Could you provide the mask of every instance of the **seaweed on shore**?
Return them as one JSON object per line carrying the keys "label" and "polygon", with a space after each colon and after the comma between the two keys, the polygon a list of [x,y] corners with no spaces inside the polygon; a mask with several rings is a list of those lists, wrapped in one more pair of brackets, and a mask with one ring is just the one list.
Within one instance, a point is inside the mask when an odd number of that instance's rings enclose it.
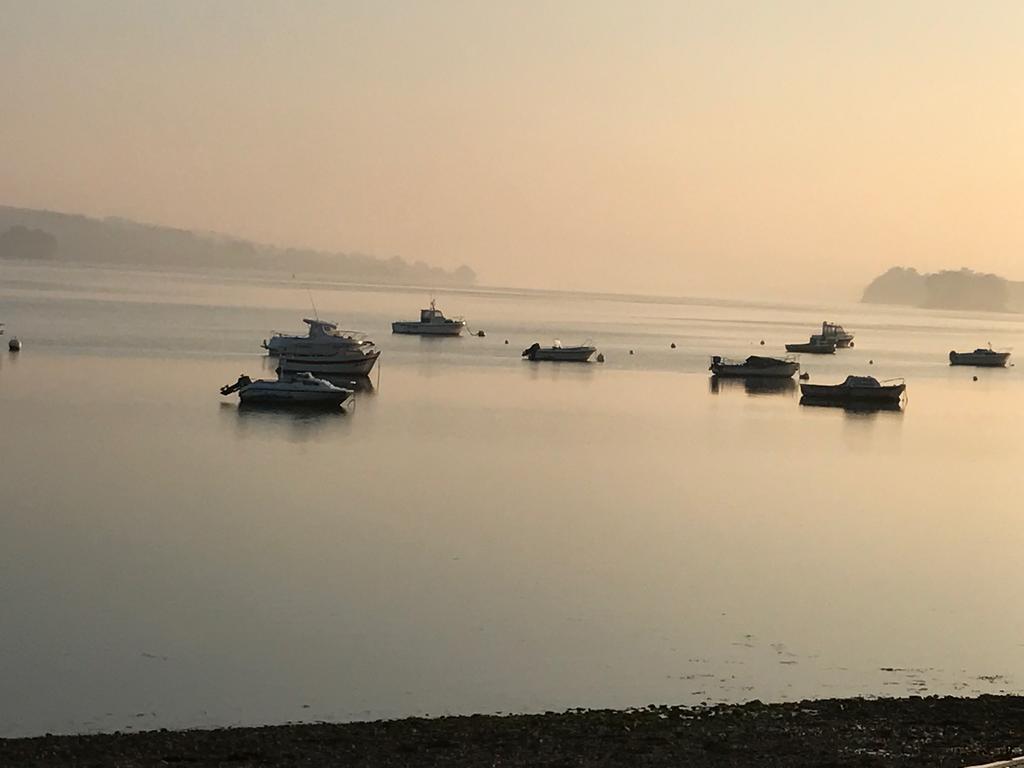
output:
{"label": "seaweed on shore", "polygon": [[337,724],[306,724],[206,730],[160,731],[0,740],[0,765],[39,768],[84,766],[220,768],[224,766],[310,767],[331,766],[391,767],[476,766],[602,766],[790,766],[965,766],[1024,754],[1024,697],[983,695],[976,698],[938,697],[887,699],[835,699],[773,704],[750,703],[696,708],[654,706],[631,710],[578,710],[538,715],[482,715]]}

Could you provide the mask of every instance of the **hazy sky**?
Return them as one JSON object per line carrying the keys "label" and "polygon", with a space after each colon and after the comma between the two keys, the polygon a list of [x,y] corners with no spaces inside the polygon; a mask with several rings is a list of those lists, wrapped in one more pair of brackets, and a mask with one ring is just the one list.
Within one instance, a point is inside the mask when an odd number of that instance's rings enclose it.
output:
{"label": "hazy sky", "polygon": [[474,266],[482,283],[788,298],[855,298],[869,277],[895,263],[930,269],[968,265],[1024,280],[1024,2],[910,1],[713,2],[569,0],[554,2],[341,2],[0,0],[0,203],[133,218],[178,226],[222,231],[260,240]]}

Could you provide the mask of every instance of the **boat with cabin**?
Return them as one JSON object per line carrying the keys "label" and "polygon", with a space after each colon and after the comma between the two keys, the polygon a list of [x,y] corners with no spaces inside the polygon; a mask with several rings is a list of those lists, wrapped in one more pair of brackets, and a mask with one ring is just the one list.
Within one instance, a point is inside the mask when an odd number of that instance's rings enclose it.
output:
{"label": "boat with cabin", "polygon": [[376,345],[360,332],[341,330],[336,323],[315,319],[304,318],[303,322],[310,326],[306,336],[280,333],[276,333],[268,339],[263,341],[262,346],[272,356],[285,356],[303,354],[322,354],[339,350],[356,351],[371,349]]}
{"label": "boat with cabin", "polygon": [[854,346],[854,335],[844,329],[841,325],[824,321],[822,324],[821,336],[827,341],[834,341],[837,348],[848,348]]}
{"label": "boat with cabin", "polygon": [[979,348],[971,352],[960,353],[955,351],[950,351],[949,356],[950,366],[999,367],[1006,367],[1011,352],[997,352],[990,347],[986,348]]}
{"label": "boat with cabin", "polygon": [[834,340],[827,339],[822,335],[812,335],[806,343],[785,344],[786,352],[795,353],[820,354],[834,354],[836,350],[837,344]]}
{"label": "boat with cabin", "polygon": [[300,373],[290,374],[279,369],[277,380],[253,380],[244,374],[233,384],[226,385],[219,390],[222,395],[227,396],[237,392],[242,404],[332,407],[344,407],[353,396],[353,390],[339,387],[325,380],[317,378],[309,373]]}
{"label": "boat with cabin", "polygon": [[714,376],[723,377],[764,378],[786,379],[791,378],[799,369],[799,362],[790,356],[783,358],[778,358],[762,356],[749,356],[743,361],[734,361],[717,355],[712,357],[709,369]]}
{"label": "boat with cabin", "polygon": [[894,379],[881,382],[873,377],[849,375],[842,383],[833,385],[801,383],[802,403],[851,404],[887,406],[899,404],[906,390],[906,385],[904,379]]}
{"label": "boat with cabin", "polygon": [[466,325],[462,318],[447,318],[441,311],[436,308],[435,301],[431,300],[429,308],[421,309],[419,321],[397,321],[392,323],[392,333],[399,334],[441,336],[459,336]]}
{"label": "boat with cabin", "polygon": [[535,343],[523,351],[521,356],[533,361],[588,362],[590,358],[596,351],[596,346],[584,345],[565,347],[556,339],[551,347],[541,347],[539,343]]}

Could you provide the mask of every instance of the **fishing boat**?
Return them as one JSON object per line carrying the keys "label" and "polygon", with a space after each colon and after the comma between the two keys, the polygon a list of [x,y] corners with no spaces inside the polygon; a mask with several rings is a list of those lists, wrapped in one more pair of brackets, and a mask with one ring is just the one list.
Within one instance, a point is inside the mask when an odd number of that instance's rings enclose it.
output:
{"label": "fishing boat", "polygon": [[322,354],[339,350],[348,351],[356,351],[374,347],[373,342],[366,338],[364,334],[358,332],[340,330],[336,323],[314,319],[304,318],[303,322],[310,326],[306,336],[276,333],[269,339],[263,341],[262,346],[272,356],[286,356],[306,354]]}
{"label": "fishing boat", "polygon": [[585,345],[566,347],[562,346],[560,341],[554,340],[552,347],[541,347],[539,343],[535,343],[523,351],[521,356],[533,361],[587,362],[596,351],[596,347]]}
{"label": "fishing boat", "polygon": [[459,336],[466,325],[464,320],[460,318],[447,318],[441,311],[436,308],[434,300],[431,300],[429,308],[421,309],[419,321],[397,321],[392,323],[392,332],[396,334],[428,335],[433,336]]}
{"label": "fishing boat", "polygon": [[899,404],[906,390],[906,385],[903,379],[896,379],[880,382],[871,376],[857,376],[849,375],[842,383],[834,385],[809,384],[801,383],[802,402],[817,402],[837,404],[888,405]]}
{"label": "fishing boat", "polygon": [[826,321],[822,323],[821,336],[827,341],[834,341],[837,348],[847,348],[853,346],[854,335],[846,331],[841,325],[832,323]]}
{"label": "fishing boat", "polygon": [[784,379],[791,378],[799,369],[799,362],[791,357],[782,359],[762,356],[749,356],[743,361],[734,361],[717,355],[712,357],[709,369],[714,376],[725,377],[768,378]]}
{"label": "fishing boat", "polygon": [[353,390],[339,387],[327,381],[315,377],[308,373],[290,374],[279,370],[277,380],[253,380],[244,374],[233,384],[226,385],[219,390],[222,395],[227,396],[237,392],[242,404],[332,407],[344,406],[353,396]]}
{"label": "fishing boat", "polygon": [[284,373],[308,372],[314,374],[322,374],[332,376],[346,376],[363,377],[369,374],[380,355],[380,351],[371,345],[352,348],[341,348],[291,353],[280,358],[279,366]]}
{"label": "fishing boat", "polygon": [[833,354],[836,350],[837,344],[834,340],[830,340],[821,335],[812,335],[806,343],[785,344],[786,352],[795,353],[822,354]]}
{"label": "fishing boat", "polygon": [[990,348],[979,348],[971,352],[960,353],[955,351],[950,351],[949,356],[950,366],[1001,367],[1005,367],[1010,356],[1010,352],[997,352]]}

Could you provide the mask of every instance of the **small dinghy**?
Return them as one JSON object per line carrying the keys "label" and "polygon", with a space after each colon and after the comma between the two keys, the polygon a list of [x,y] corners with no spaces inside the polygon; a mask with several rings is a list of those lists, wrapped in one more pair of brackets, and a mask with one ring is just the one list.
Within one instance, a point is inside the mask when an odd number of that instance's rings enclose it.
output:
{"label": "small dinghy", "polygon": [[812,335],[806,343],[785,344],[786,352],[795,353],[822,354],[831,354],[835,353],[837,345],[835,340],[829,339],[822,335]]}
{"label": "small dinghy", "polygon": [[961,353],[954,351],[949,352],[950,366],[1000,367],[1005,367],[1010,356],[1010,352],[996,352],[989,347],[976,349],[972,352]]}
{"label": "small dinghy", "polygon": [[459,336],[466,325],[465,321],[459,318],[446,318],[440,310],[436,309],[435,303],[432,299],[429,308],[420,310],[420,319],[416,321],[397,321],[392,323],[392,333],[397,334],[441,336]]}
{"label": "small dinghy", "polygon": [[310,407],[333,407],[344,406],[353,396],[352,390],[339,387],[325,380],[313,377],[310,373],[287,374],[279,372],[277,380],[253,380],[244,374],[233,384],[226,385],[219,390],[222,395],[227,396],[237,392],[242,404],[251,404]]}
{"label": "small dinghy", "polygon": [[521,356],[533,361],[587,362],[596,351],[595,347],[587,345],[565,347],[556,339],[551,347],[541,347],[539,343],[535,343],[523,351]]}
{"label": "small dinghy", "polygon": [[799,368],[799,362],[792,358],[783,359],[760,356],[749,356],[744,362],[732,361],[717,355],[712,357],[709,369],[714,376],[726,377],[767,378],[785,379],[792,378]]}
{"label": "small dinghy", "polygon": [[834,385],[809,384],[801,383],[801,403],[846,404],[877,406],[883,407],[899,405],[906,390],[905,382],[901,379],[897,379],[881,382],[870,376],[851,376],[841,383]]}

